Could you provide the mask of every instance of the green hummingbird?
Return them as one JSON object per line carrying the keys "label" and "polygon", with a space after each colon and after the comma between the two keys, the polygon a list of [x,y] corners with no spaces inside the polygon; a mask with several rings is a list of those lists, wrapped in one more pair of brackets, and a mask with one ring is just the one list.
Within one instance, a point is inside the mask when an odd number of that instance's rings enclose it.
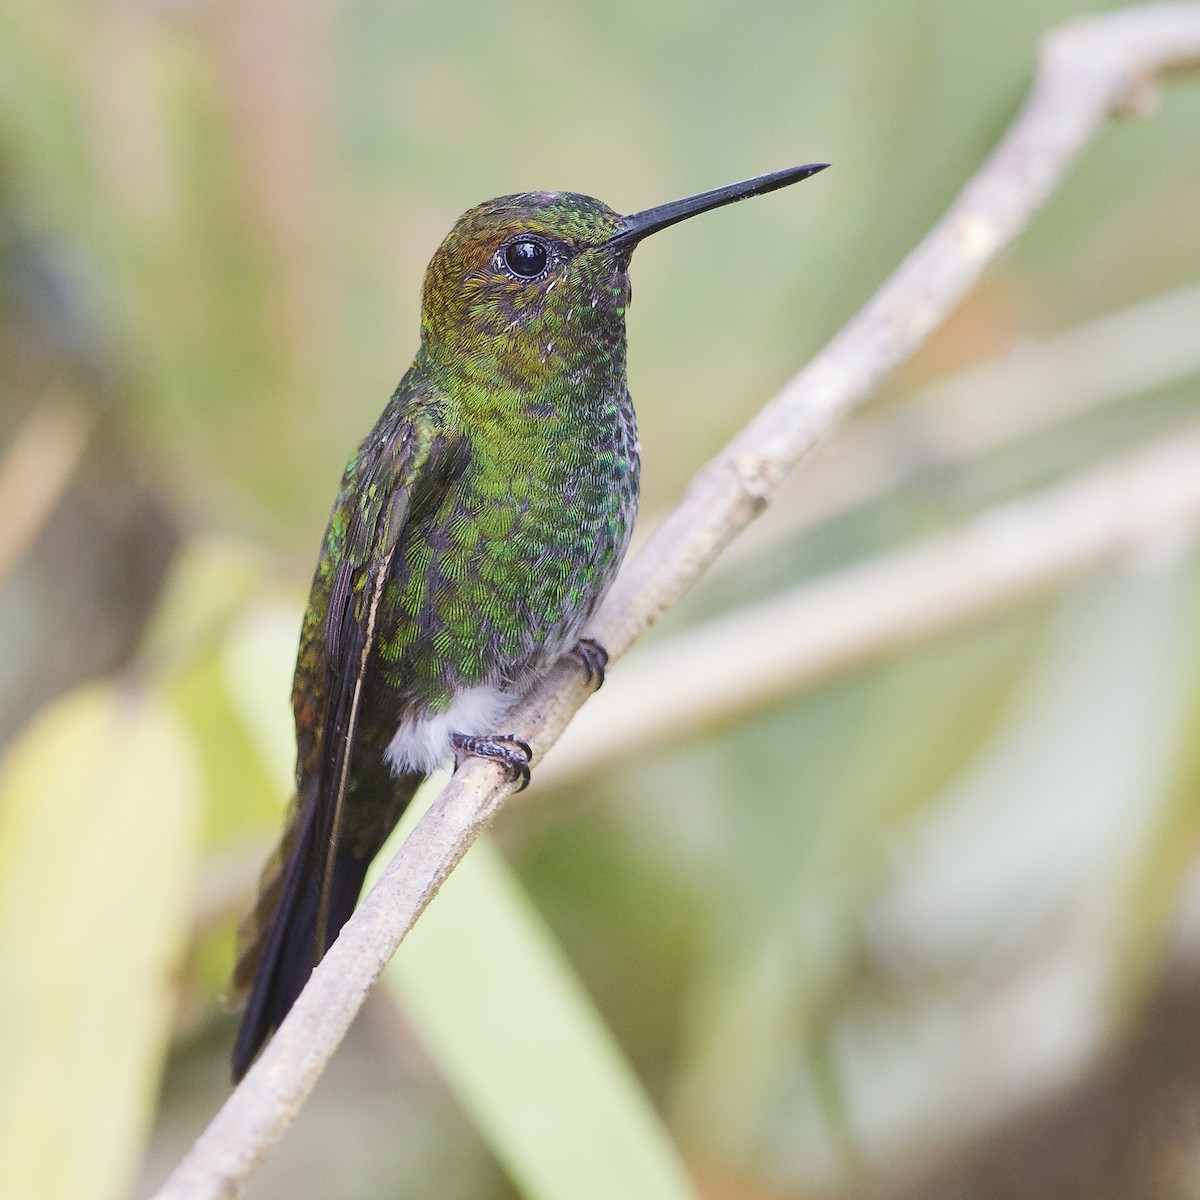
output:
{"label": "green hummingbird", "polygon": [[498,733],[511,706],[562,656],[575,653],[591,680],[602,684],[607,655],[582,633],[618,571],[632,532],[639,492],[639,444],[626,378],[626,316],[631,252],[646,236],[699,213],[804,180],[828,165],[808,163],[626,216],[587,196],[557,191],[502,196],[465,212],[433,256],[423,286],[419,350],[378,420],[345,469],[320,552],[302,630],[292,693],[297,739],[296,790],[280,845],[264,868],[257,901],[239,929],[239,949],[227,999],[246,1005],[233,1054],[233,1078],[240,1079],[291,1006],[357,902],[367,869],[423,779],[447,759],[481,755],[499,761],[515,781],[529,782],[530,747],[512,734]]}

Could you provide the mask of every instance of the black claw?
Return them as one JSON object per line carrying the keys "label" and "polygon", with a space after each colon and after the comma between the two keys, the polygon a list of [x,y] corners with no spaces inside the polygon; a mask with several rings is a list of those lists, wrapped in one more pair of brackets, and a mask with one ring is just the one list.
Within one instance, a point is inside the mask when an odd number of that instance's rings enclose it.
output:
{"label": "black claw", "polygon": [[527,759],[532,759],[532,749],[528,742],[513,735],[497,735],[496,740],[508,743],[515,746],[524,753]]}
{"label": "black claw", "polygon": [[595,682],[597,690],[604,685],[609,654],[599,642],[591,638],[581,638],[571,653],[580,660],[589,683]]}
{"label": "black claw", "polygon": [[451,735],[451,743],[459,763],[466,757],[472,756],[486,758],[501,764],[512,782],[520,778],[521,783],[517,791],[523,791],[529,784],[531,777],[530,760],[532,756],[532,749],[526,741],[512,735],[475,736],[455,733]]}

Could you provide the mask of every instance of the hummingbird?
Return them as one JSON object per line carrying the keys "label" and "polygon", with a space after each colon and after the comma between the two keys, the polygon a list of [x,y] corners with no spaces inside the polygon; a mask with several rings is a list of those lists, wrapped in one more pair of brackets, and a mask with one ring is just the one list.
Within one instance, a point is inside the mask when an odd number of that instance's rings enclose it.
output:
{"label": "hummingbird", "polygon": [[297,739],[296,789],[280,844],[263,869],[258,898],[239,928],[238,954],[226,1001],[245,1006],[233,1053],[233,1080],[239,1081],[291,1006],[357,903],[367,870],[422,781],[445,761],[480,756],[495,760],[524,788],[530,777],[530,746],[502,728],[509,709],[564,655],[574,655],[596,687],[602,683],[608,655],[583,633],[620,567],[633,528],[639,495],[639,442],[626,377],[626,317],[631,253],[644,238],[692,216],[804,180],[829,164],[817,163],[789,168],[625,216],[590,196],[553,190],[503,196],[467,210],[438,248],[425,272],[416,358],[345,469],[321,547],[302,627],[292,695]]}

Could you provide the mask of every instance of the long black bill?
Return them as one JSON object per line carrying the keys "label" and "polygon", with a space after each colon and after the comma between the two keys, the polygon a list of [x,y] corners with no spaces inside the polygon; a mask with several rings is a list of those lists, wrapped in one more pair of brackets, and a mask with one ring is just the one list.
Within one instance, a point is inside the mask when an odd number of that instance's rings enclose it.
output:
{"label": "long black bill", "polygon": [[805,179],[825,169],[829,163],[813,163],[781,170],[655,207],[624,217],[625,229],[608,240],[606,246],[632,245],[653,233],[698,214],[751,197],[758,196],[790,185]]}

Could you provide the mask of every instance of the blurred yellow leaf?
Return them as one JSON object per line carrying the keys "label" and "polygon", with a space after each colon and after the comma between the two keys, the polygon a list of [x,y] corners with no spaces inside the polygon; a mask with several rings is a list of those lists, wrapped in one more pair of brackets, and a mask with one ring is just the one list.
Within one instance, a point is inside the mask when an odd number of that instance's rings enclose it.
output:
{"label": "blurred yellow leaf", "polygon": [[177,556],[142,642],[138,660],[161,671],[188,667],[215,648],[229,625],[263,586],[264,572],[261,554],[249,544],[218,536],[195,537]]}
{"label": "blurred yellow leaf", "polygon": [[184,941],[199,823],[199,791],[192,747],[170,709],[145,692],[105,684],[77,691],[44,711],[13,745],[0,769],[0,957],[5,973],[0,989],[0,1196],[41,1200],[99,1200],[125,1194],[140,1155],[169,1033],[173,973]]}

